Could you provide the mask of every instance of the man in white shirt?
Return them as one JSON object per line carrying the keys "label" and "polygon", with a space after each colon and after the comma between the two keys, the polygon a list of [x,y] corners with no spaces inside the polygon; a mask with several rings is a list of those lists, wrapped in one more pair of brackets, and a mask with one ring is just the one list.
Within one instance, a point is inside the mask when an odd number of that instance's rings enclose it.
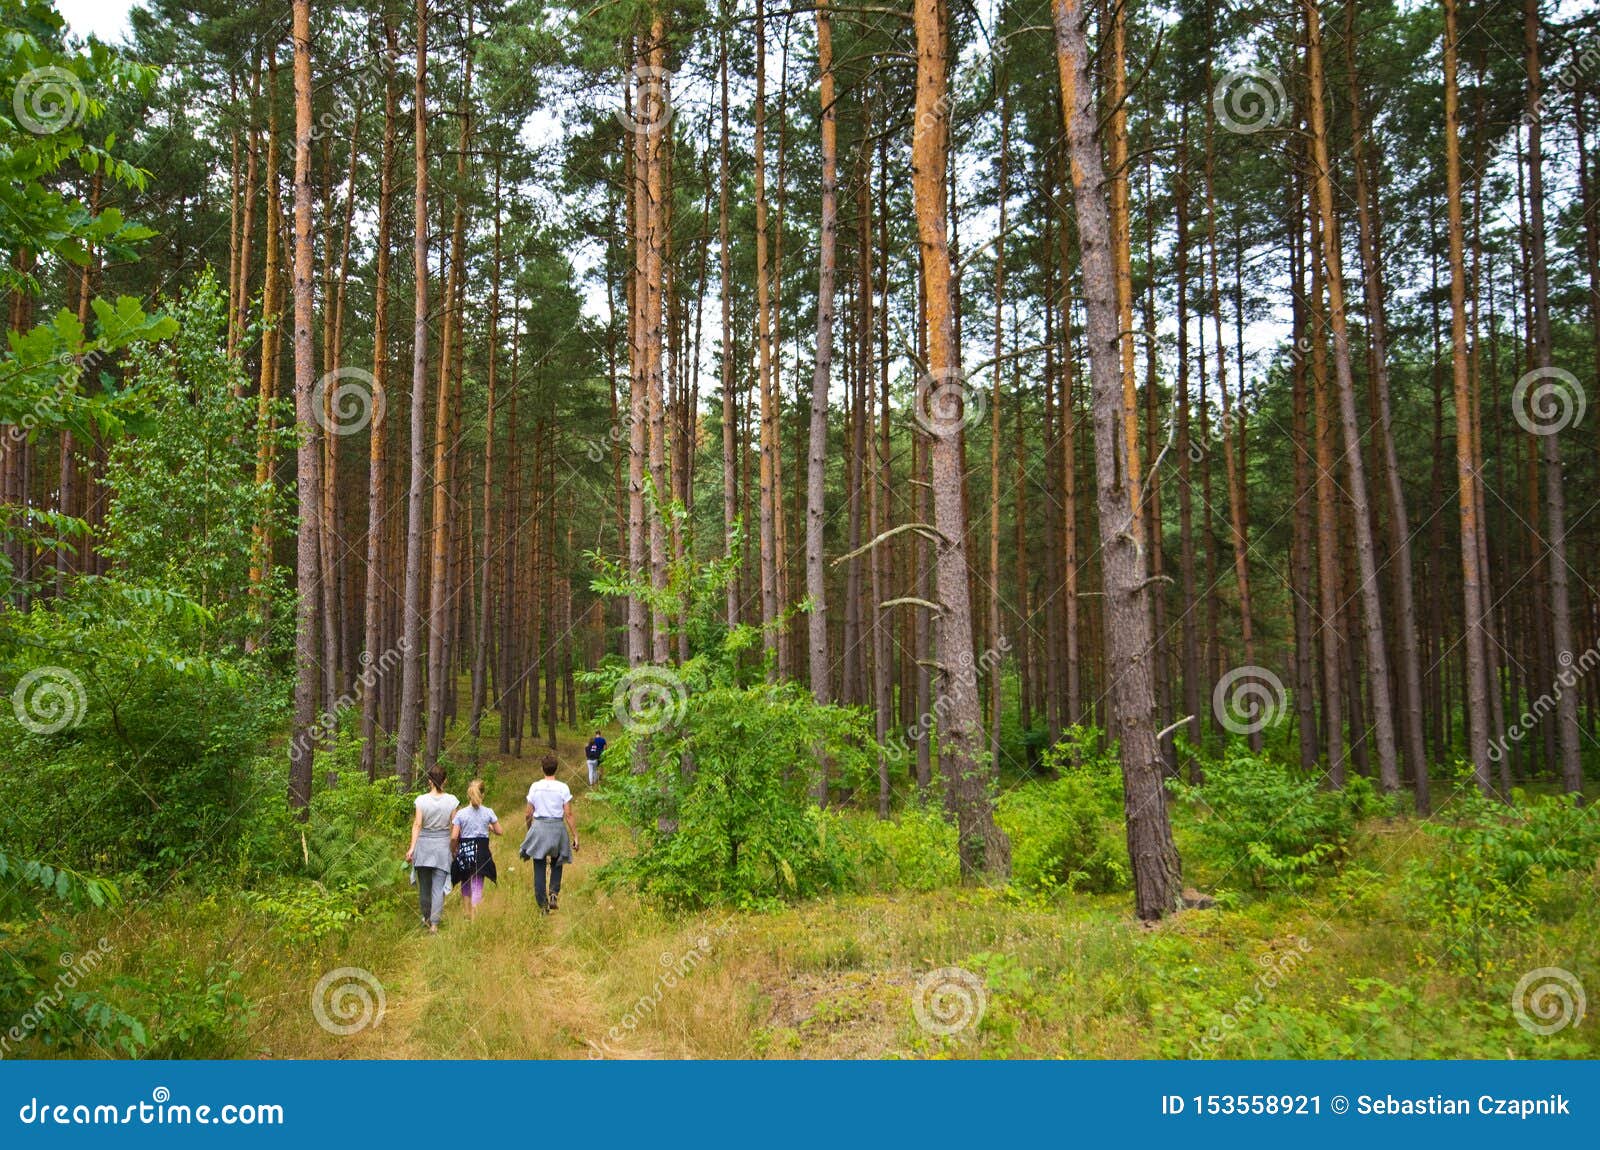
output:
{"label": "man in white shirt", "polygon": [[[557,909],[563,865],[572,862],[572,852],[578,845],[572,808],[572,793],[567,784],[555,778],[559,763],[554,754],[546,754],[542,764],[543,777],[534,782],[528,791],[525,819],[528,830],[519,853],[533,864],[535,897],[540,908],[547,913]],[[548,898],[546,891],[546,861],[549,865]]]}

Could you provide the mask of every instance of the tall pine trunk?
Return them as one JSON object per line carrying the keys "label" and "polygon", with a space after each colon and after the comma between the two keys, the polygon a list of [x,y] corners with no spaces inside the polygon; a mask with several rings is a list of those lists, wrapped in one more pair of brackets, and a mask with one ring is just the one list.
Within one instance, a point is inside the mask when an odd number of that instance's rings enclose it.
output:
{"label": "tall pine trunk", "polygon": [[294,0],[292,21],[294,54],[295,130],[293,289],[294,319],[295,410],[299,441],[297,456],[297,503],[299,512],[293,737],[290,742],[289,805],[304,813],[310,805],[314,738],[319,687],[316,635],[319,589],[320,453],[313,396],[316,377],[313,335],[313,249],[310,170],[313,123],[311,100],[310,0]]}
{"label": "tall pine trunk", "polygon": [[1098,134],[1087,34],[1087,13],[1079,0],[1053,0],[1054,29],[1082,265],[1091,381],[1097,498],[1104,598],[1104,637],[1113,733],[1119,745],[1124,781],[1127,843],[1134,878],[1137,914],[1143,921],[1158,919],[1179,908],[1181,890],[1180,862],[1173,843],[1164,787],[1164,773],[1154,720],[1153,646],[1142,551],[1136,529],[1133,464],[1130,454],[1119,347],[1122,341],[1104,166]]}
{"label": "tall pine trunk", "polygon": [[[980,748],[981,728],[973,653],[964,507],[961,419],[931,420],[930,463],[936,548],[935,580],[937,597],[938,689],[946,705],[939,729],[939,763],[957,819],[959,856],[963,878],[969,881],[981,875],[998,880],[1009,875],[1011,843],[993,819],[992,770]],[[947,56],[948,10],[943,0],[915,0],[913,12],[917,52],[916,109],[913,148],[913,194],[926,300],[927,368],[933,391],[929,401],[934,412],[957,413],[964,399],[954,311],[955,300],[947,228],[947,170],[949,141]]]}
{"label": "tall pine trunk", "polygon": [[422,684],[421,647],[421,598],[423,567],[424,508],[428,347],[428,188],[426,123],[428,0],[418,0],[414,105],[414,301],[408,507],[405,547],[405,578],[402,607],[403,663],[396,749],[396,772],[403,787],[410,787],[419,728]]}
{"label": "tall pine trunk", "polygon": [[1308,109],[1312,155],[1312,179],[1322,221],[1321,257],[1325,268],[1339,418],[1342,426],[1363,621],[1363,634],[1372,701],[1373,734],[1377,752],[1380,787],[1387,793],[1399,789],[1399,776],[1382,599],[1372,536],[1371,515],[1348,336],[1340,247],[1327,140],[1324,91],[1322,40],[1318,0],[1306,0]]}

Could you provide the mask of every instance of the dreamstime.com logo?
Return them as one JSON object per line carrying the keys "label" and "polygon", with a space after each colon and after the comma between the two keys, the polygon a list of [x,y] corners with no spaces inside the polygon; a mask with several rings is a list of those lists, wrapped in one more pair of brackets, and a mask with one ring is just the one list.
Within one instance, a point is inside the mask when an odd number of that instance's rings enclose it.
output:
{"label": "dreamstime.com logo", "polygon": [[653,135],[665,131],[674,114],[670,96],[672,72],[663,68],[641,64],[632,68],[634,98],[631,106],[625,105],[616,109],[614,118],[629,133]]}
{"label": "dreamstime.com logo", "polygon": [[1586,997],[1582,983],[1572,972],[1560,967],[1541,967],[1526,972],[1514,987],[1511,1001],[1512,1011],[1517,1021],[1525,1030],[1536,1035],[1547,1036],[1580,1024],[1586,1015]]}
{"label": "dreamstime.com logo", "polygon": [[959,366],[923,375],[918,380],[912,402],[912,418],[930,436],[938,438],[954,434],[983,419],[988,404],[983,388],[973,386]]}
{"label": "dreamstime.com logo", "polygon": [[1294,973],[1313,948],[1311,943],[1303,936],[1295,936],[1293,946],[1266,950],[1256,955],[1256,964],[1260,971],[1249,991],[1228,1005],[1217,1022],[1209,1027],[1204,1035],[1190,1041],[1191,1056],[1198,1059],[1209,1056],[1238,1029],[1249,1015],[1266,1002],[1269,995]]}
{"label": "dreamstime.com logo", "polygon": [[687,706],[689,689],[680,676],[670,668],[652,665],[641,665],[630,670],[619,679],[613,694],[613,714],[623,728],[636,735],[652,734],[680,721]]}
{"label": "dreamstime.com logo", "polygon": [[113,1126],[136,1125],[180,1126],[201,1125],[281,1126],[286,1123],[282,1104],[228,1103],[222,1105],[171,1103],[171,1090],[164,1086],[157,1086],[151,1092],[150,1099],[123,1105],[100,1103],[54,1103],[33,1097],[19,1108],[18,1117],[23,1124],[45,1126]]}
{"label": "dreamstime.com logo", "polygon": [[379,389],[373,374],[359,367],[340,367],[322,376],[315,385],[311,400],[314,420],[328,433],[337,436],[354,435],[364,430],[376,420],[381,427],[386,408],[386,395]]}
{"label": "dreamstime.com logo", "polygon": [[87,711],[87,698],[82,680],[72,671],[58,666],[42,666],[30,670],[22,676],[12,694],[13,711],[19,724],[32,733],[44,735],[54,734],[79,725]]}
{"label": "dreamstime.com logo", "polygon": [[1220,79],[1213,92],[1212,103],[1218,122],[1227,130],[1241,134],[1251,134],[1280,124],[1289,106],[1282,80],[1271,70],[1259,67],[1249,67],[1229,72]]}
{"label": "dreamstime.com logo", "polygon": [[18,124],[33,135],[46,136],[75,128],[83,122],[88,106],[87,94],[79,77],[68,68],[57,66],[47,66],[29,70],[19,79],[13,93],[12,105]]}
{"label": "dreamstime.com logo", "polygon": [[1212,706],[1218,722],[1229,732],[1239,735],[1249,735],[1261,731],[1281,718],[1287,707],[1286,691],[1282,682],[1271,670],[1259,666],[1247,665],[1230,670],[1218,680],[1213,691]]}
{"label": "dreamstime.com logo", "polygon": [[616,1025],[611,1026],[600,1041],[587,1040],[590,1060],[599,1060],[619,1053],[616,1046],[635,1033],[645,1020],[659,1008],[667,995],[681,985],[703,964],[711,958],[714,947],[734,929],[732,920],[725,920],[707,933],[698,935],[690,946],[679,954],[664,950],[659,957],[660,969],[649,990],[639,996]]}
{"label": "dreamstime.com logo", "polygon": [[381,981],[367,969],[356,967],[339,967],[326,972],[314,986],[310,995],[311,1011],[317,1022],[326,1031],[337,1036],[350,1036],[381,1023],[386,1010],[386,995]]}
{"label": "dreamstime.com logo", "polygon": [[987,992],[983,979],[965,968],[953,966],[934,969],[919,977],[912,996],[912,1010],[918,1024],[924,1031],[937,1036],[950,1036],[979,1025],[986,1012]]}
{"label": "dreamstime.com logo", "polygon": [[1583,386],[1572,373],[1558,367],[1535,368],[1521,376],[1512,389],[1511,400],[1514,418],[1525,431],[1538,436],[1557,434],[1569,427],[1580,425],[1586,410],[1587,400]]}
{"label": "dreamstime.com logo", "polygon": [[112,949],[111,941],[103,935],[92,948],[82,953],[63,952],[58,957],[58,963],[62,969],[49,990],[39,994],[26,1012],[0,1036],[0,1058],[11,1056],[13,1044],[22,1043],[39,1030],[50,1016],[63,1007],[70,993],[106,960]]}

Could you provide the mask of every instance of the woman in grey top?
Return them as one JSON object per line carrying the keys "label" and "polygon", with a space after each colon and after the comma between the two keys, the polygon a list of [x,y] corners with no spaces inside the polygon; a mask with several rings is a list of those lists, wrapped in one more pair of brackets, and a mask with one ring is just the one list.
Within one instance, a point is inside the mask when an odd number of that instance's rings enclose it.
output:
{"label": "woman in grey top", "polygon": [[411,844],[404,858],[413,865],[413,880],[418,887],[420,911],[430,933],[437,933],[445,898],[449,891],[452,860],[451,837],[452,820],[459,806],[458,798],[443,791],[447,772],[437,763],[427,773],[429,792],[416,797]]}

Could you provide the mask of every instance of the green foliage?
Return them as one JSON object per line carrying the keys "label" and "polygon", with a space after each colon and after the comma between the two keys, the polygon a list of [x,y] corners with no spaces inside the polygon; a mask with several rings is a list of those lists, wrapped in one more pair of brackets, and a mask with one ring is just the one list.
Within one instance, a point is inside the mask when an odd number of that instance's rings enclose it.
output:
{"label": "green foliage", "polygon": [[1503,967],[1503,956],[1515,951],[1563,876],[1586,874],[1600,857],[1600,819],[1592,806],[1579,806],[1572,796],[1529,796],[1518,790],[1507,805],[1483,795],[1469,780],[1463,780],[1447,808],[1422,828],[1439,847],[1431,856],[1411,863],[1404,883],[1413,915],[1427,925],[1440,953],[1450,962],[1481,977]]}
{"label": "green foliage", "polygon": [[846,787],[866,776],[871,735],[867,718],[858,711],[816,704],[805,689],[789,683],[686,690],[677,722],[647,735],[625,732],[608,753],[618,765],[636,761],[642,769],[628,774],[614,766],[605,795],[625,814],[636,835],[636,852],[610,861],[602,872],[609,882],[624,881],[668,905],[693,907],[722,903],[750,907],[807,897],[844,886],[850,878],[841,835],[815,806],[816,748],[830,748],[830,777]]}
{"label": "green foliage", "polygon": [[24,890],[52,896],[74,909],[114,906],[122,900],[115,882],[62,867],[11,856],[0,845],[0,921],[34,910],[36,904],[29,898],[23,897]]}
{"label": "green foliage", "polygon": [[[256,669],[209,653],[211,614],[184,595],[110,580],[81,577],[70,584],[66,595],[11,619],[11,643],[0,645],[0,688],[24,702],[0,709],[0,744],[9,747],[7,770],[0,774],[0,800],[10,812],[5,845],[10,854],[26,857],[54,853],[62,864],[95,873],[136,869],[173,869],[226,854],[255,782],[248,765],[281,719],[283,699]],[[76,828],[65,840],[58,832],[64,824]]]}
{"label": "green foliage", "polygon": [[[1229,742],[1220,758],[1204,762],[1204,782],[1196,787],[1176,779],[1169,785],[1194,811],[1199,857],[1210,868],[1213,883],[1241,874],[1257,889],[1304,889],[1343,856],[1357,817],[1381,807],[1368,779],[1352,775],[1343,791],[1322,790],[1316,779],[1276,761],[1251,754],[1242,742]],[[1179,754],[1195,753],[1184,747]]]}
{"label": "green foliage", "polygon": [[227,963],[210,963],[201,974],[183,968],[166,977],[149,979],[121,978],[115,982],[133,995],[135,1012],[146,1020],[148,1044],[140,1056],[161,1059],[191,1059],[224,1058],[239,1054],[257,1009],[239,987],[242,974]]}
{"label": "green foliage", "polygon": [[[240,591],[249,585],[254,528],[286,519],[285,493],[241,478],[253,475],[258,437],[256,402],[248,396],[242,363],[226,353],[227,303],[209,269],[179,297],[169,313],[180,324],[174,339],[139,346],[131,358],[138,387],[127,404],[129,422],[137,422],[138,434],[115,443],[109,454],[105,477],[112,494],[101,551],[116,563],[123,578],[181,592],[211,612],[213,640],[237,651],[256,630],[254,600]],[[281,454],[292,450],[292,415],[280,403],[278,440]]]}
{"label": "green foliage", "polygon": [[887,820],[836,810],[827,811],[827,818],[834,823],[847,846],[847,868],[860,884],[872,889],[929,891],[959,884],[960,879],[956,828],[936,803],[918,801],[908,805]]}
{"label": "green foliage", "polygon": [[341,737],[333,753],[317,753],[319,787],[314,791],[303,831],[304,874],[327,887],[346,890],[377,889],[404,880],[405,866],[396,853],[396,844],[402,839],[412,814],[412,797],[400,791],[394,778],[369,779],[358,769],[359,741],[349,735]]}
{"label": "green foliage", "polygon": [[1058,776],[1048,781],[1022,785],[1006,793],[998,803],[997,820],[1012,841],[1012,881],[1015,888],[1028,894],[1050,897],[1061,891],[1085,890],[1101,892],[1126,888],[1131,880],[1123,827],[1123,795],[1121,771],[1114,749],[1091,750],[1102,743],[1096,732],[1074,726],[1058,744],[1045,753],[1045,768]]}

